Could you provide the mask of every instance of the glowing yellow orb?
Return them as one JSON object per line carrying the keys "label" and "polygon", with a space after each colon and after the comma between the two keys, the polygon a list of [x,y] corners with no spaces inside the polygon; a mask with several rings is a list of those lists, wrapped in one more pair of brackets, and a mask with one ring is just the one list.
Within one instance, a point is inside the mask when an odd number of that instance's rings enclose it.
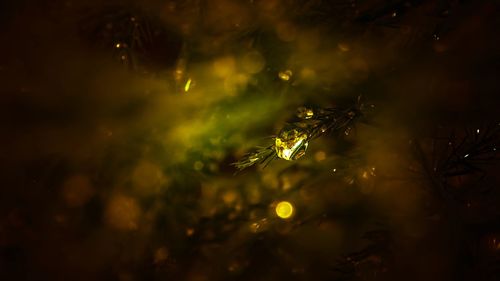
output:
{"label": "glowing yellow orb", "polygon": [[283,219],[287,219],[291,217],[293,215],[294,211],[293,205],[289,202],[285,201],[282,201],[277,204],[275,209],[276,213],[279,217]]}

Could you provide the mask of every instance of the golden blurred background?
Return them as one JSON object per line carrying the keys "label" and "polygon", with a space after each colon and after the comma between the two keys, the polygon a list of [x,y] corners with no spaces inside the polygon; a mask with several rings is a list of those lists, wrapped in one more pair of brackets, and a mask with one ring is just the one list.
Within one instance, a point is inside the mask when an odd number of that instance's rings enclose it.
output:
{"label": "golden blurred background", "polygon": [[[480,169],[487,180],[475,183],[477,174],[447,178],[456,187],[433,193],[443,179],[428,173],[421,159],[433,161],[438,141],[451,130],[458,139],[465,128],[473,128],[477,140],[484,136],[483,123],[491,122],[498,127],[499,14],[497,1],[256,0],[38,1],[24,0],[0,4],[0,101],[1,107],[0,280],[495,280],[500,243],[498,190],[469,196],[470,185],[499,187],[495,164]],[[305,155],[296,161],[275,160],[265,167],[257,165],[239,172],[231,165],[256,146],[265,146],[295,114],[298,107],[332,108],[354,103],[360,95],[374,108],[349,131],[325,135],[310,142]],[[496,145],[486,149],[496,157]],[[421,154],[414,152],[418,142]]]}

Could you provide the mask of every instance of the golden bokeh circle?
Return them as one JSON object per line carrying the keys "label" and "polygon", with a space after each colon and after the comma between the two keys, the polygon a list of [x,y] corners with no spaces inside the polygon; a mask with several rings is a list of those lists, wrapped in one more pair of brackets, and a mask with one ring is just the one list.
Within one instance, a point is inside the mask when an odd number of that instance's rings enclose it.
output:
{"label": "golden bokeh circle", "polygon": [[292,204],[291,203],[286,201],[282,201],[277,204],[275,209],[277,216],[283,219],[287,219],[291,217],[292,216],[294,212],[294,208]]}

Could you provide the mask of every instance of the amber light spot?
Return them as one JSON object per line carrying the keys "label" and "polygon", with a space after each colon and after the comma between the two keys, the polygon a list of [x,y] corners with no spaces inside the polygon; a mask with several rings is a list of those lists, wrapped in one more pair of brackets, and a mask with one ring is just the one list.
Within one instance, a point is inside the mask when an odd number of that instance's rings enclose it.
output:
{"label": "amber light spot", "polygon": [[186,83],[184,87],[184,91],[187,92],[189,91],[192,83],[192,80],[193,79],[189,78]]}
{"label": "amber light spot", "polygon": [[294,208],[292,204],[291,203],[286,201],[282,201],[277,204],[275,209],[277,216],[283,219],[287,219],[291,217],[292,216],[294,212]]}

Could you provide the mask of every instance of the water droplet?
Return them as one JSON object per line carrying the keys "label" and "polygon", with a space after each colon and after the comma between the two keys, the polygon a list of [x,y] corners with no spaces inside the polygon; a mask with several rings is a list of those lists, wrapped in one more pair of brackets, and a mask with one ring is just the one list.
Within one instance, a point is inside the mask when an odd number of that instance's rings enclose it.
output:
{"label": "water droplet", "polygon": [[302,119],[311,119],[314,115],[314,111],[312,109],[304,107],[299,107],[297,111],[297,116]]}
{"label": "water droplet", "polygon": [[295,160],[303,156],[308,146],[308,135],[302,130],[297,127],[295,128],[285,128],[280,132],[279,136],[275,138],[275,149],[278,157],[287,160]]}
{"label": "water droplet", "polygon": [[284,70],[286,71],[281,71],[278,73],[278,77],[282,80],[285,81],[289,81],[291,78],[293,74],[294,73],[290,70]]}
{"label": "water droplet", "polygon": [[350,133],[351,129],[351,128],[352,127],[347,127],[344,132],[347,137]]}

